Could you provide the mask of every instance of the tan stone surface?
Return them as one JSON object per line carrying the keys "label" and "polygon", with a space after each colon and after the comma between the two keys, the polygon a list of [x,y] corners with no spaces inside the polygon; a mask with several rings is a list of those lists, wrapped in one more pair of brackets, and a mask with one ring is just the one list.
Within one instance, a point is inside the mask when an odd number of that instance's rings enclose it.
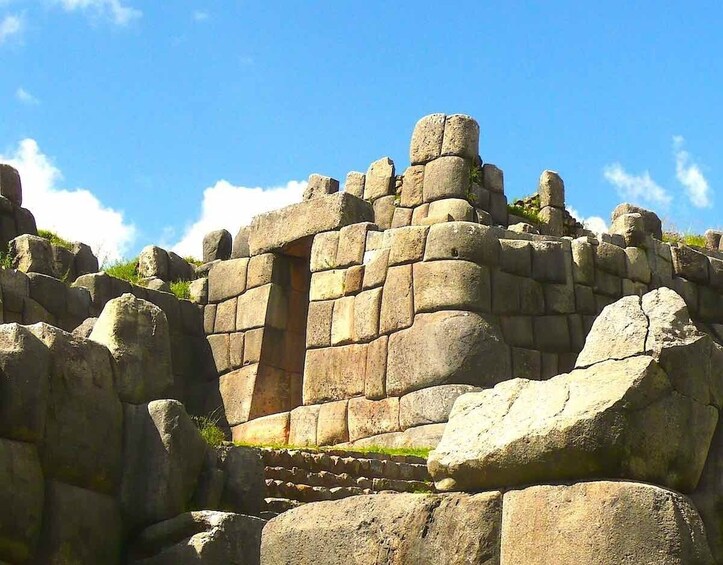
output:
{"label": "tan stone surface", "polygon": [[355,265],[346,269],[344,281],[344,292],[345,296],[354,295],[361,291],[363,286],[364,273],[365,269],[364,265]]}
{"label": "tan stone surface", "polygon": [[362,264],[364,255],[366,241],[368,232],[377,227],[372,223],[365,222],[344,227],[339,231],[339,242],[336,257],[336,266],[342,268]]}
{"label": "tan stone surface", "polygon": [[281,413],[273,414],[252,420],[238,425],[231,428],[233,441],[244,444],[259,445],[283,445],[288,444],[290,420],[290,412],[283,412]]}
{"label": "tan stone surface", "polygon": [[430,203],[428,214],[428,218],[437,217],[449,217],[453,221],[463,221],[472,222],[475,218],[475,211],[471,204],[466,199],[460,198],[444,198]]}
{"label": "tan stone surface", "polygon": [[236,330],[243,331],[254,328],[265,326],[281,329],[286,328],[287,318],[287,297],[282,287],[274,283],[250,289],[238,298],[236,318]]}
{"label": "tan stone surface", "polygon": [[713,563],[706,541],[706,536],[700,518],[688,499],[676,493],[651,485],[636,483],[599,481],[565,486],[537,486],[505,493],[503,500],[500,565],[597,565],[603,563],[646,565],[709,565]]}
{"label": "tan stone surface", "polygon": [[440,113],[435,113],[423,117],[416,124],[412,136],[410,146],[410,162],[414,165],[422,165],[440,156],[441,152],[444,133],[445,120],[446,116]]}
{"label": "tan stone surface", "polygon": [[429,312],[454,309],[476,311],[491,311],[491,291],[489,273],[486,267],[466,261],[453,260],[451,261],[427,261],[414,264],[414,304],[416,312]]}
{"label": "tan stone surface", "polygon": [[307,347],[328,347],[331,343],[331,332],[333,311],[335,300],[310,302],[309,306],[307,322],[306,341]]}
{"label": "tan stone surface", "polygon": [[411,208],[423,204],[423,189],[424,165],[414,165],[407,168],[404,173],[404,181],[401,192],[400,201],[401,206]]}
{"label": "tan stone surface", "polygon": [[217,334],[206,337],[210,346],[216,370],[220,374],[228,371],[230,367],[229,346],[229,334]]}
{"label": "tan stone surface", "polygon": [[213,265],[208,275],[209,294],[208,298],[210,302],[215,303],[240,295],[246,290],[246,278],[249,259],[245,258],[221,261]]}
{"label": "tan stone surface", "polygon": [[236,298],[232,298],[219,303],[216,308],[214,327],[214,332],[218,333],[223,332],[233,332],[236,328],[236,312],[238,300]]}
{"label": "tan stone surface", "polygon": [[436,159],[425,166],[423,185],[424,202],[429,202],[445,198],[466,198],[470,188],[470,162],[460,157],[452,156],[447,156]]}
{"label": "tan stone surface", "polygon": [[412,392],[401,397],[399,407],[399,423],[402,430],[423,425],[446,422],[456,399],[463,394],[471,392],[478,392],[481,388],[468,385],[440,385],[426,388]]}
{"label": "tan stone surface", "polygon": [[363,394],[364,390],[364,377],[366,361],[366,345],[360,344],[353,344],[337,347],[309,350],[306,355],[303,382],[303,397],[305,405],[328,401],[345,399]]}
{"label": "tan stone surface", "polygon": [[344,190],[350,194],[359,198],[363,198],[365,179],[365,174],[357,171],[352,171],[347,174]]}
{"label": "tan stone surface", "polygon": [[345,270],[341,269],[339,270],[332,270],[321,272],[313,272],[310,285],[310,301],[335,299],[344,295]]}
{"label": "tan stone surface", "polygon": [[368,258],[365,262],[365,266],[363,282],[363,288],[366,289],[383,285],[386,279],[390,249],[381,249],[370,252]]}
{"label": "tan stone surface", "polygon": [[342,401],[323,403],[320,407],[318,415],[317,434],[317,445],[332,445],[348,441],[349,437],[348,433],[347,400],[340,400]]}
{"label": "tan stone surface", "polygon": [[441,155],[457,155],[471,160],[477,158],[479,151],[479,141],[480,133],[478,124],[471,116],[460,114],[454,114],[446,117]]}
{"label": "tan stone surface", "polygon": [[348,412],[349,440],[353,441],[365,437],[399,431],[399,398],[387,398],[379,400],[371,400],[361,397],[349,399]]}
{"label": "tan stone surface", "polygon": [[384,196],[393,194],[394,186],[395,169],[393,161],[389,157],[384,157],[372,163],[366,173],[364,191],[364,199],[372,202]]}
{"label": "tan stone surface", "polygon": [[331,345],[337,345],[349,344],[352,341],[354,332],[354,309],[355,297],[348,296],[335,300],[333,310],[331,336]]}
{"label": "tan stone surface", "polygon": [[386,372],[387,362],[388,336],[383,336],[369,343],[367,350],[365,378],[364,393],[365,397],[369,399],[378,400],[386,397]]}
{"label": "tan stone surface", "polygon": [[318,234],[314,237],[311,249],[310,262],[311,273],[337,268],[336,259],[339,241],[339,231],[332,231]]}
{"label": "tan stone surface", "polygon": [[309,406],[301,406],[296,408],[290,412],[290,427],[288,443],[293,446],[313,446],[317,445],[317,424],[321,405],[311,405]]}
{"label": "tan stone surface", "polygon": [[381,304],[382,290],[381,288],[367,290],[362,292],[353,298],[354,302],[353,311],[353,341],[360,342],[365,342],[370,341],[379,335],[379,320]]}
{"label": "tan stone surface", "polygon": [[422,261],[427,233],[429,228],[425,226],[410,226],[392,230],[390,233],[390,241],[389,264],[394,265],[418,261]]}
{"label": "tan stone surface", "polygon": [[462,259],[484,265],[494,266],[499,263],[500,250],[499,239],[505,235],[503,229],[467,222],[452,222],[450,223],[438,224],[430,227],[425,250],[425,261],[441,259]]}
{"label": "tan stone surface", "polygon": [[396,196],[392,195],[379,198],[375,200],[373,205],[374,217],[374,223],[381,229],[385,230],[391,228],[396,208]]}
{"label": "tan stone surface", "polygon": [[387,270],[387,274],[383,289],[380,317],[380,333],[384,334],[411,326],[413,321],[414,311],[414,303],[412,283],[412,264],[391,267]]}

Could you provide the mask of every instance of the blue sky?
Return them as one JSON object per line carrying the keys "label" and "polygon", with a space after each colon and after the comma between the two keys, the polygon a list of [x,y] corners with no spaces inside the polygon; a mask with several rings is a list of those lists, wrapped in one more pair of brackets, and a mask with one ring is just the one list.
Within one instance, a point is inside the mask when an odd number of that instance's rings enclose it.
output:
{"label": "blue sky", "polygon": [[304,2],[89,0],[0,0],[0,159],[17,164],[24,173],[26,200],[42,226],[94,243],[110,258],[132,255],[151,242],[195,253],[204,231],[218,226],[234,230],[257,212],[298,200],[303,180],[314,171],[343,179],[349,170],[365,170],[372,161],[388,154],[401,172],[408,165],[408,141],[416,119],[431,112],[468,113],[481,123],[481,158],[504,169],[508,198],[532,193],[542,169],[557,169],[565,180],[568,204],[582,217],[608,217],[615,204],[627,199],[652,208],[677,229],[698,231],[723,225],[721,214],[723,103],[723,40],[719,30],[723,4],[665,5],[658,2],[454,2]]}

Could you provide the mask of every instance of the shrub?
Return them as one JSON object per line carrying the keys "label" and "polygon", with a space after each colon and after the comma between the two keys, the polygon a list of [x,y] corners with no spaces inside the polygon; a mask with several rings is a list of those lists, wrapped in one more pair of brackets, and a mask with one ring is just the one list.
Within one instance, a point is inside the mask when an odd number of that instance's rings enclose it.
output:
{"label": "shrub", "polygon": [[190,282],[186,281],[179,281],[170,283],[170,287],[171,291],[177,298],[186,300],[190,298]]}
{"label": "shrub", "polygon": [[705,236],[691,233],[667,232],[663,232],[663,241],[672,244],[683,244],[690,247],[705,248],[706,243]]}
{"label": "shrub", "polygon": [[136,285],[140,285],[140,278],[138,272],[137,272],[138,258],[128,260],[120,260],[103,267],[103,271],[109,275],[129,282]]}
{"label": "shrub", "polygon": [[48,240],[53,244],[67,249],[72,249],[73,246],[72,243],[66,240],[59,236],[54,232],[49,230],[41,229],[38,232],[38,236],[44,238]]}
{"label": "shrub", "polygon": [[219,446],[226,439],[223,431],[218,425],[218,417],[212,412],[209,416],[192,416],[191,419],[198,428],[201,435],[208,445],[215,447]]}
{"label": "shrub", "polygon": [[191,256],[188,256],[183,259],[191,265],[195,266],[199,266],[203,264],[204,263],[200,260],[196,258]]}
{"label": "shrub", "polygon": [[509,213],[526,219],[529,223],[537,225],[541,224],[541,219],[539,215],[539,211],[531,208],[526,208],[518,205],[514,205],[510,204],[507,208]]}

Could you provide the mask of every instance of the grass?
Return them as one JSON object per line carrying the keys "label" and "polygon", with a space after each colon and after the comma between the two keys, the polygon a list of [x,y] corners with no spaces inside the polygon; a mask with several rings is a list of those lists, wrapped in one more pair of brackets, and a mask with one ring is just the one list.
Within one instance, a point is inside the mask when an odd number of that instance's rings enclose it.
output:
{"label": "grass", "polygon": [[191,256],[188,256],[183,259],[191,265],[197,266],[201,266],[203,263],[202,261],[196,258]]}
{"label": "grass", "polygon": [[215,447],[219,446],[226,439],[224,433],[218,425],[218,417],[213,414],[206,416],[193,416],[191,417],[194,423],[198,428],[201,435],[208,445]]}
{"label": "grass", "polygon": [[476,184],[481,186],[483,183],[483,171],[482,166],[473,166],[470,170],[470,180],[471,184]]}
{"label": "grass", "polygon": [[427,459],[431,448],[392,448],[384,446],[378,446],[374,445],[362,447],[346,446],[342,447],[336,446],[297,446],[274,443],[264,444],[256,444],[241,442],[234,442],[235,446],[272,449],[296,449],[300,450],[321,452],[326,451],[346,451],[366,454],[373,453],[379,453],[394,456],[411,456],[423,458]]}
{"label": "grass", "polygon": [[667,232],[663,232],[663,242],[671,244],[683,244],[690,247],[705,248],[706,243],[705,236],[691,233]]}
{"label": "grass", "polygon": [[109,275],[136,285],[140,285],[140,278],[137,271],[138,259],[137,258],[129,260],[120,260],[103,267],[103,271]]}
{"label": "grass", "polygon": [[180,299],[184,299],[188,300],[190,297],[190,281],[179,281],[170,283],[170,287],[171,291],[176,297]]}
{"label": "grass", "polygon": [[533,224],[541,224],[541,219],[538,211],[530,208],[525,208],[521,206],[511,204],[507,207],[509,213],[523,218],[529,222]]}
{"label": "grass", "polygon": [[6,269],[12,269],[13,258],[9,251],[0,252],[0,267]]}
{"label": "grass", "polygon": [[66,240],[50,230],[40,229],[38,232],[38,236],[46,239],[50,241],[50,243],[70,250],[73,246],[72,243]]}

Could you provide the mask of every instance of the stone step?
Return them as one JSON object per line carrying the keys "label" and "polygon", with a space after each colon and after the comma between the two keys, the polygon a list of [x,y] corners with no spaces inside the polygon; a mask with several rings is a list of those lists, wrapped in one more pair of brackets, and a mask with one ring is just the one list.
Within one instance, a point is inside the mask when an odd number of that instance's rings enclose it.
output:
{"label": "stone step", "polygon": [[296,508],[303,504],[299,501],[287,498],[267,497],[265,501],[264,511],[280,513]]}

